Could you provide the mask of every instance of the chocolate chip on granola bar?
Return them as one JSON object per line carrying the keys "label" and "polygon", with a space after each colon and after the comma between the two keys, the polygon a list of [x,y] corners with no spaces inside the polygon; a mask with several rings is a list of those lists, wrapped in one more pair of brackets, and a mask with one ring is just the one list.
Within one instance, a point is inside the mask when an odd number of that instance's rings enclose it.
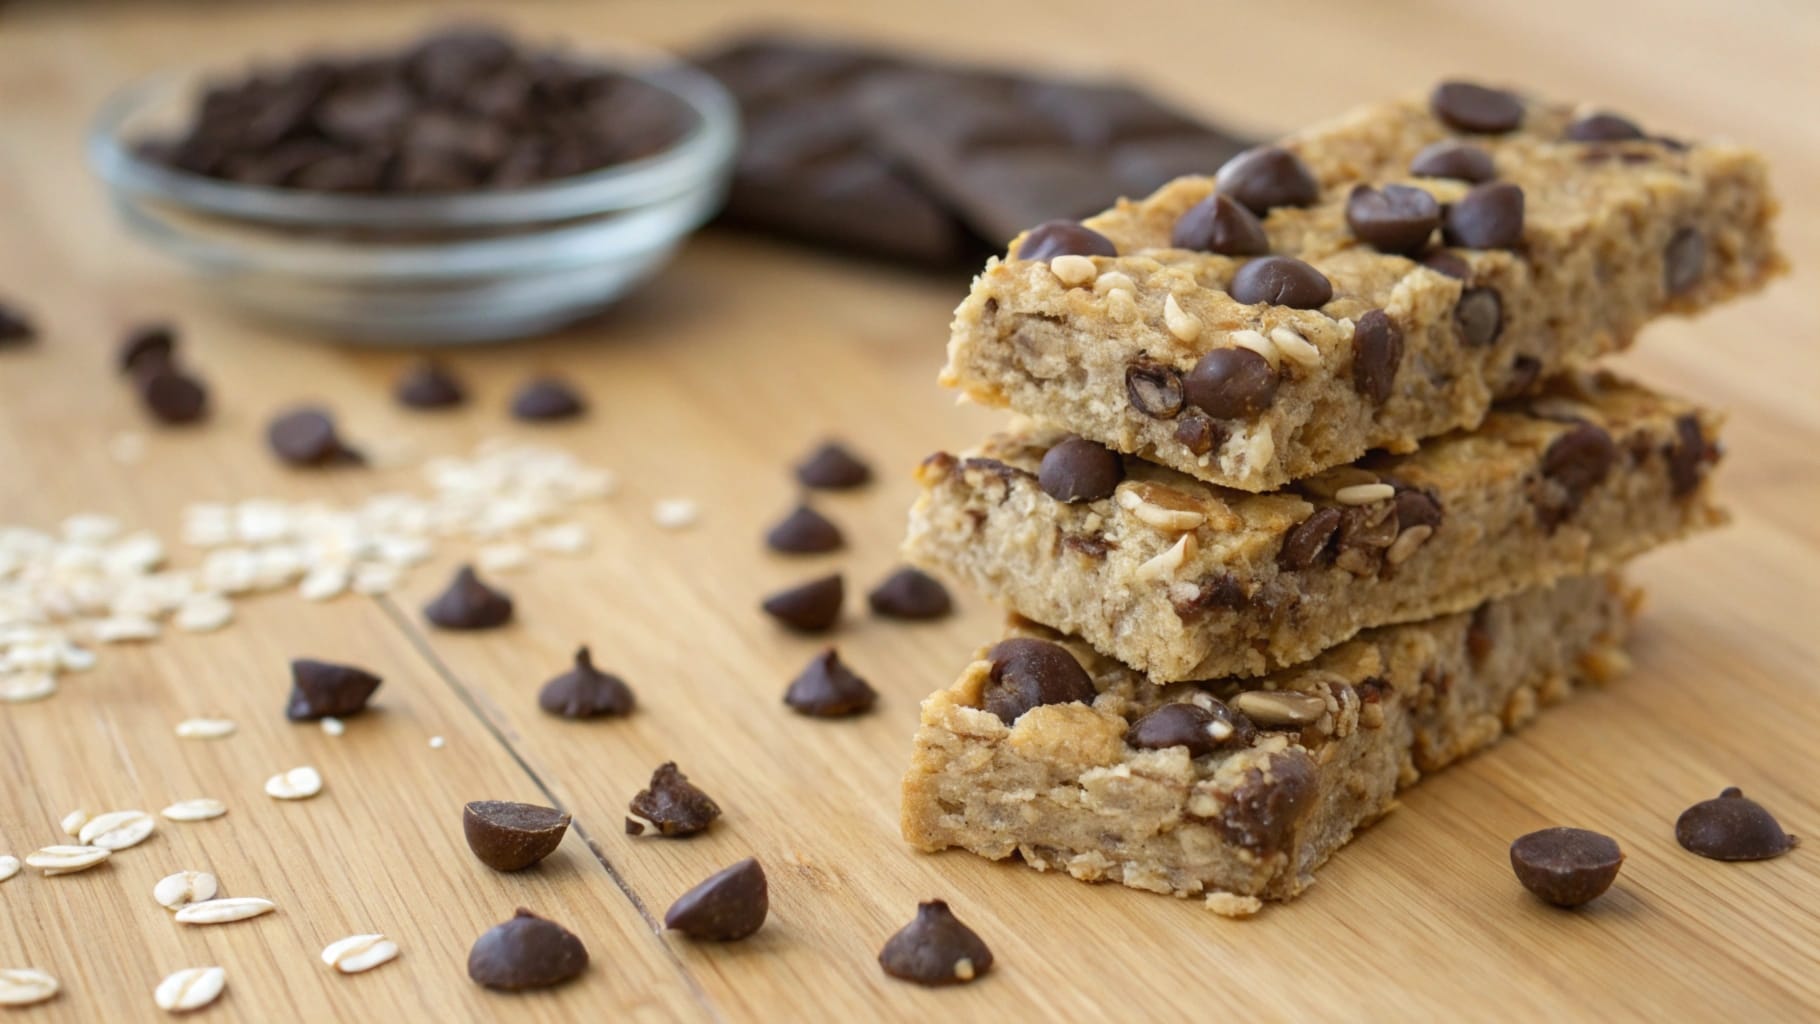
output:
{"label": "chocolate chip on granola bar", "polygon": [[766,535],[767,546],[777,552],[789,554],[804,554],[823,553],[837,550],[844,546],[844,536],[836,524],[807,505],[798,505],[794,510],[770,529]]}
{"label": "chocolate chip on granola bar", "polygon": [[1352,379],[1355,390],[1373,404],[1382,404],[1390,397],[1403,356],[1404,347],[1401,329],[1382,309],[1374,309],[1365,313],[1356,321],[1353,334],[1353,356]]}
{"label": "chocolate chip on granola bar", "polygon": [[1054,643],[1034,638],[1012,638],[1000,642],[989,649],[990,675],[982,697],[984,708],[1008,725],[1014,724],[1024,713],[1038,706],[1071,702],[1092,703],[1096,694],[1091,678],[1076,659],[1064,648]]}
{"label": "chocolate chip on granola bar", "polygon": [[343,718],[361,712],[383,681],[379,676],[355,666],[302,658],[291,661],[293,686],[286,710],[287,717],[293,721],[313,721],[328,717]]}
{"label": "chocolate chip on granola bar", "polygon": [[711,876],[691,889],[675,901],[665,914],[665,927],[697,940],[714,941],[736,941],[757,933],[768,917],[768,883],[765,873],[756,859],[749,857]]}
{"label": "chocolate chip on granola bar", "polygon": [[992,952],[976,933],[958,920],[944,901],[932,900],[920,904],[915,919],[891,937],[879,953],[879,964],[888,975],[929,987],[960,984],[973,981],[987,972],[994,962]]}
{"label": "chocolate chip on granola bar", "polygon": [[1676,438],[1667,448],[1666,452],[1672,495],[1677,498],[1689,494],[1699,486],[1716,455],[1714,448],[1705,439],[1697,414],[1688,413],[1678,417],[1675,424]]}
{"label": "chocolate chip on granola bar", "polygon": [[1565,515],[1571,515],[1590,492],[1607,477],[1617,458],[1617,448],[1610,434],[1596,424],[1581,421],[1554,440],[1544,452],[1541,468],[1544,477],[1559,485],[1566,493]]}
{"label": "chocolate chip on granola bar", "polygon": [[768,614],[787,627],[802,632],[821,632],[832,628],[839,618],[844,600],[844,580],[841,574],[835,573],[774,593],[763,600],[761,607]]}
{"label": "chocolate chip on granola bar", "polygon": [[1215,419],[1249,418],[1263,412],[1273,402],[1279,382],[1278,373],[1264,357],[1249,349],[1234,347],[1213,350],[1201,358],[1184,380],[1185,400]]}
{"label": "chocolate chip on granola bar", "polygon": [[1121,455],[1098,443],[1072,435],[1051,447],[1043,456],[1039,466],[1038,481],[1044,492],[1057,500],[1067,503],[1091,502],[1110,497],[1124,477],[1124,467]]}
{"label": "chocolate chip on granola bar", "polygon": [[0,349],[23,346],[35,340],[38,335],[34,325],[26,315],[17,309],[4,303],[0,303]]}
{"label": "chocolate chip on granola bar", "polygon": [[1213,193],[1183,213],[1172,229],[1171,245],[1178,248],[1235,256],[1263,255],[1269,252],[1269,242],[1265,230],[1256,215],[1239,202],[1224,193]]}
{"label": "chocolate chip on granola bar", "polygon": [[1696,228],[1689,227],[1681,229],[1674,234],[1666,247],[1664,258],[1665,263],[1664,274],[1665,287],[1670,295],[1681,295],[1693,288],[1701,279],[1705,267],[1707,247],[1704,235]]}
{"label": "chocolate chip on granola bar", "polygon": [[801,484],[812,489],[843,490],[863,486],[872,480],[872,472],[867,464],[838,442],[827,442],[816,449],[795,466],[795,474]]}
{"label": "chocolate chip on granola bar", "polygon": [[1305,163],[1289,150],[1276,146],[1264,146],[1245,151],[1232,158],[1216,172],[1216,185],[1220,193],[1230,196],[1255,214],[1262,216],[1272,208],[1282,206],[1301,207],[1313,203],[1319,196],[1319,184]]}
{"label": "chocolate chip on granola bar", "polygon": [[1529,833],[1511,843],[1509,854],[1514,872],[1523,886],[1536,896],[1553,905],[1566,908],[1578,907],[1602,895],[1616,879],[1624,857],[1616,841],[1602,834],[1578,828],[1556,827]]}
{"label": "chocolate chip on granola bar", "polygon": [[1200,757],[1234,742],[1247,733],[1256,734],[1242,714],[1234,712],[1222,702],[1207,697],[1210,706],[1183,702],[1166,704],[1133,722],[1127,730],[1124,742],[1137,749],[1165,749],[1178,746],[1185,747],[1190,757]]}
{"label": "chocolate chip on granola bar", "polygon": [[177,340],[175,329],[171,325],[163,323],[149,323],[135,326],[127,332],[119,347],[116,359],[120,372],[130,374],[145,372],[156,366],[168,366],[174,363]]}
{"label": "chocolate chip on granola bar", "polygon": [[285,464],[301,467],[320,467],[342,462],[359,461],[359,456],[343,442],[339,435],[332,415],[319,407],[300,407],[279,414],[267,426],[267,440],[270,448]]}
{"label": "chocolate chip on granola bar", "polygon": [[397,379],[393,392],[395,400],[405,407],[424,410],[445,409],[460,406],[466,402],[466,392],[460,381],[442,364],[433,360],[424,360],[415,364]]}
{"label": "chocolate chip on granola bar", "polygon": [[464,565],[459,569],[446,589],[423,607],[424,615],[433,624],[443,629],[465,631],[482,630],[503,626],[512,619],[514,610],[512,599],[507,595],[489,586],[479,578],[471,566]]}
{"label": "chocolate chip on granola bar", "polygon": [[521,387],[512,400],[510,410],[514,418],[527,422],[544,422],[566,420],[581,416],[586,410],[586,401],[568,383],[558,378],[546,376],[532,379]]}
{"label": "chocolate chip on granola bar", "polygon": [[1133,407],[1145,415],[1155,419],[1169,419],[1180,413],[1184,403],[1182,378],[1174,367],[1148,359],[1141,359],[1127,367],[1125,378],[1127,397]]}
{"label": "chocolate chip on granola bar", "polygon": [[478,938],[471,949],[468,961],[468,975],[474,982],[492,989],[516,991],[555,986],[579,976],[588,966],[589,956],[580,939],[566,929],[521,907],[512,919],[494,927]]}
{"label": "chocolate chip on granola bar", "polygon": [[1434,249],[1418,258],[1418,262],[1436,272],[1460,281],[1469,281],[1472,275],[1471,267],[1465,260],[1456,254],[1444,249]]}
{"label": "chocolate chip on granola bar", "polygon": [[1525,111],[1521,101],[1514,93],[1459,81],[1447,81],[1439,84],[1430,95],[1430,109],[1436,117],[1453,129],[1464,132],[1482,134],[1503,134],[1518,128],[1522,123]]}
{"label": "chocolate chip on granola bar", "polygon": [[1118,255],[1116,247],[1110,239],[1076,221],[1066,220],[1051,220],[1032,228],[1025,236],[1016,253],[1016,258],[1027,260],[1048,260],[1060,255],[1073,255],[1114,257]]}
{"label": "chocolate chip on granola bar", "polygon": [[1398,530],[1407,530],[1416,526],[1438,527],[1443,519],[1442,507],[1434,497],[1424,491],[1413,489],[1400,489],[1394,498]]}
{"label": "chocolate chip on granola bar", "polygon": [[1457,140],[1444,140],[1426,146],[1411,160],[1410,173],[1415,176],[1453,179],[1475,184],[1495,178],[1495,166],[1490,153],[1481,147]]}
{"label": "chocolate chip on granola bar", "polygon": [[1493,344],[1501,334],[1503,325],[1502,299],[1496,289],[1486,286],[1464,288],[1455,309],[1453,318],[1456,330],[1462,344],[1472,348]]}
{"label": "chocolate chip on granola bar", "polygon": [[539,692],[539,707],[547,713],[570,719],[582,719],[628,715],[636,704],[634,693],[621,677],[601,671],[593,664],[589,648],[583,645],[575,653],[572,668],[549,680]]}
{"label": "chocolate chip on granola bar", "polygon": [[1305,814],[1313,807],[1319,788],[1317,774],[1311,758],[1305,752],[1293,748],[1268,759],[1267,769],[1251,768],[1230,794],[1217,822],[1222,834],[1231,841],[1257,853],[1269,855],[1285,849]]}
{"label": "chocolate chip on granola bar", "polygon": [[828,647],[814,657],[786,690],[783,701],[795,711],[805,716],[830,718],[850,716],[866,712],[876,704],[878,693],[864,680],[843,663],[833,647]]}
{"label": "chocolate chip on granola bar", "polygon": [[926,573],[911,567],[903,567],[892,573],[868,594],[868,603],[874,613],[889,618],[918,621],[937,619],[948,615],[952,609],[951,597],[942,583]]}
{"label": "chocolate chip on granola bar", "polygon": [[539,862],[557,849],[571,822],[571,815],[560,810],[527,803],[488,800],[471,802],[465,805],[463,813],[463,829],[469,847],[479,860],[496,871],[511,872],[527,868]]}
{"label": "chocolate chip on granola bar", "polygon": [[1226,436],[1225,429],[1200,412],[1192,409],[1182,414],[1177,422],[1174,434],[1174,439],[1195,455],[1206,455],[1223,443]]}
{"label": "chocolate chip on granola bar", "polygon": [[1293,571],[1308,568],[1316,563],[1339,528],[1343,517],[1341,510],[1331,506],[1318,507],[1305,519],[1290,530],[1285,536],[1278,555],[1278,563],[1282,568]]}
{"label": "chocolate chip on granola bar", "polygon": [[655,828],[660,835],[667,837],[685,837],[705,831],[722,813],[715,801],[688,780],[674,762],[667,762],[654,771],[648,787],[636,794],[628,806],[635,819],[628,819],[628,834],[638,834],[647,825]]}
{"label": "chocolate chip on granola bar", "polygon": [[208,389],[200,379],[171,365],[161,365],[136,374],[134,380],[143,405],[153,418],[166,425],[182,425],[198,422],[206,416],[208,408]]}
{"label": "chocolate chip on granola bar", "polygon": [[1738,787],[1726,787],[1718,797],[1695,804],[1682,813],[1677,820],[1675,830],[1677,840],[1686,850],[1707,858],[1725,861],[1750,861],[1774,858],[1797,846],[1800,838],[1785,833],[1776,818],[1755,801],[1745,797]]}
{"label": "chocolate chip on granola bar", "polygon": [[1414,254],[1425,248],[1434,230],[1441,223],[1441,208],[1430,193],[1420,188],[1392,184],[1377,188],[1362,184],[1354,187],[1348,197],[1346,215],[1348,226],[1359,239],[1385,253]]}
{"label": "chocolate chip on granola bar", "polygon": [[1333,294],[1331,283],[1321,272],[1301,260],[1285,256],[1266,256],[1249,261],[1235,273],[1227,290],[1235,301],[1248,304],[1269,304],[1301,309],[1316,309],[1330,301]]}
{"label": "chocolate chip on granola bar", "polygon": [[1464,197],[1450,205],[1446,212],[1443,233],[1447,245],[1476,249],[1511,249],[1519,244],[1523,236],[1525,208],[1524,194],[1520,186],[1507,182],[1493,181],[1474,186]]}
{"label": "chocolate chip on granola bar", "polygon": [[1495,642],[1491,629],[1491,605],[1488,601],[1473,610],[1464,638],[1469,660],[1475,668],[1482,666],[1494,649]]}
{"label": "chocolate chip on granola bar", "polygon": [[1645,137],[1643,131],[1633,122],[1619,115],[1603,112],[1599,112],[1576,119],[1566,129],[1565,136],[1569,141],[1586,142],[1615,142],[1641,139]]}

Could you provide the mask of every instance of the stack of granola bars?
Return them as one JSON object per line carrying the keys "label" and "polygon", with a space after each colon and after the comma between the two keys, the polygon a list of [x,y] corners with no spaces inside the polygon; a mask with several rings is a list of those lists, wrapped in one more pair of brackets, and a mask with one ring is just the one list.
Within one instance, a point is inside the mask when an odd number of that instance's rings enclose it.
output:
{"label": "stack of granola bars", "polygon": [[1634,555],[1724,520],[1707,487],[1720,419],[1708,410],[1588,367],[1661,313],[1690,313],[1758,287],[1782,268],[1769,230],[1775,209],[1762,159],[1742,147],[1661,137],[1614,115],[1456,81],[1422,96],[1369,107],[1082,222],[1048,222],[1023,234],[987,266],[956,314],[944,383],[1024,417],[967,453],[934,455],[924,463],[906,548],[916,562],[967,579],[1016,613],[1007,634],[925,702],[902,808],[906,838],[926,850],[952,847],[1158,892],[1205,896],[1212,909],[1239,915],[1306,889],[1314,869],[1420,776],[1478,750],[1575,689],[1618,672],[1633,595],[1612,573]]}

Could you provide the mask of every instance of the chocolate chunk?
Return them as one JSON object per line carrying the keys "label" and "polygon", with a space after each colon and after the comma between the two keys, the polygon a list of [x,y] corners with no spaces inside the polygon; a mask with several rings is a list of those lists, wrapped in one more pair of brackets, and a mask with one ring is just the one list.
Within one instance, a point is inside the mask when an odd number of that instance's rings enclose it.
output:
{"label": "chocolate chunk", "polygon": [[154,323],[137,326],[128,331],[118,350],[117,363],[121,373],[134,374],[150,371],[153,367],[173,366],[177,341],[176,331],[169,324]]}
{"label": "chocolate chunk", "polygon": [[434,625],[447,630],[469,631],[489,629],[505,625],[512,619],[514,611],[512,598],[480,580],[470,565],[459,569],[449,585],[442,593],[424,606],[424,615]]}
{"label": "chocolate chunk", "polygon": [[1385,550],[1394,542],[1400,531],[1394,503],[1376,502],[1366,505],[1346,507],[1342,512],[1340,526],[1335,544],[1335,564],[1358,576],[1368,576],[1377,572],[1382,564]]}
{"label": "chocolate chunk", "polygon": [[826,490],[842,490],[860,487],[872,481],[872,471],[867,464],[838,442],[827,442],[816,449],[795,466],[797,480],[805,487]]}
{"label": "chocolate chunk", "polygon": [[1312,204],[1319,197],[1319,185],[1313,174],[1298,156],[1286,149],[1276,146],[1264,146],[1245,151],[1229,160],[1216,174],[1216,188],[1259,216],[1278,206],[1302,207]]}
{"label": "chocolate chunk", "polygon": [[1339,528],[1343,517],[1341,510],[1330,505],[1318,508],[1286,534],[1278,555],[1278,563],[1283,569],[1293,571],[1307,569],[1316,563]]}
{"label": "chocolate chunk", "polygon": [[293,687],[286,710],[287,717],[293,721],[310,721],[330,717],[347,717],[361,712],[383,681],[380,677],[358,667],[309,659],[296,659],[291,662]]}
{"label": "chocolate chunk", "polygon": [[1424,249],[1441,219],[1441,207],[1427,191],[1409,186],[1387,185],[1380,189],[1358,184],[1349,195],[1346,210],[1347,224],[1359,239],[1386,253],[1415,254]]}
{"label": "chocolate chunk", "polygon": [[359,460],[359,456],[342,442],[331,414],[316,407],[301,407],[279,414],[267,425],[268,446],[279,459],[289,465],[301,467],[318,467]]}
{"label": "chocolate chunk", "polygon": [[1015,258],[1029,260],[1048,260],[1060,255],[1075,255],[1112,257],[1117,256],[1116,246],[1105,236],[1075,221],[1065,220],[1050,220],[1028,231],[1018,248]]}
{"label": "chocolate chunk", "polygon": [[1261,855],[1272,855],[1287,847],[1303,817],[1314,805],[1319,788],[1316,771],[1309,756],[1298,748],[1270,757],[1265,770],[1250,769],[1241,783],[1231,793],[1217,820],[1218,827],[1228,840]]}
{"label": "chocolate chunk", "polygon": [[879,953],[879,964],[888,975],[929,987],[968,983],[985,974],[993,964],[993,955],[981,938],[956,918],[943,900],[932,900],[920,904],[915,919],[891,937]]}
{"label": "chocolate chunk", "polygon": [[1705,267],[1707,248],[1705,238],[1698,229],[1689,227],[1678,230],[1666,247],[1664,257],[1664,279],[1666,291],[1672,296],[1684,294],[1694,287],[1702,277]]}
{"label": "chocolate chunk", "polygon": [[1468,281],[1472,275],[1471,267],[1466,261],[1454,253],[1441,249],[1435,249],[1421,256],[1417,261],[1432,270],[1457,280]]}
{"label": "chocolate chunk", "polygon": [[766,533],[766,544],[774,551],[789,554],[808,554],[834,551],[844,546],[844,537],[836,524],[806,505],[800,505]]}
{"label": "chocolate chunk", "polygon": [[830,718],[857,715],[870,710],[878,700],[876,691],[842,662],[834,648],[829,647],[813,658],[787,689],[783,702],[804,716]]}
{"label": "chocolate chunk", "polygon": [[1482,134],[1502,134],[1517,129],[1522,123],[1525,111],[1521,100],[1510,92],[1457,81],[1447,81],[1437,86],[1430,96],[1430,108],[1433,114],[1444,123],[1457,131]]}
{"label": "chocolate chunk", "polygon": [[1481,667],[1494,649],[1495,644],[1491,629],[1491,607],[1489,603],[1474,608],[1465,637],[1465,644],[1471,663],[1475,668]]}
{"label": "chocolate chunk", "polygon": [[1267,256],[1249,261],[1236,272],[1228,288],[1229,293],[1235,301],[1248,304],[1269,304],[1301,309],[1317,309],[1331,300],[1333,293],[1331,283],[1321,272],[1301,260],[1284,256]]}
{"label": "chocolate chunk", "polygon": [[1142,359],[1127,367],[1125,378],[1127,396],[1132,406],[1140,412],[1154,419],[1166,419],[1174,417],[1181,411],[1184,402],[1181,376],[1173,367],[1146,359]]}
{"label": "chocolate chunk", "polygon": [[629,804],[629,812],[639,820],[628,820],[628,834],[639,834],[647,823],[665,837],[685,837],[704,831],[722,814],[719,806],[704,792],[692,784],[673,762],[667,762],[655,770],[647,788],[639,792]]}
{"label": "chocolate chunk", "polygon": [[1776,818],[1755,801],[1745,797],[1738,787],[1727,787],[1718,798],[1703,801],[1688,808],[1677,819],[1675,830],[1677,841],[1688,851],[1710,859],[1725,861],[1754,861],[1777,857],[1798,845],[1799,838],[1785,833]]}
{"label": "chocolate chunk", "polygon": [[930,620],[942,618],[952,611],[952,602],[948,591],[938,580],[914,568],[904,567],[895,571],[869,593],[868,602],[873,612],[883,617],[907,620]]}
{"label": "chocolate chunk", "polygon": [[585,400],[564,381],[553,377],[540,377],[525,383],[511,400],[511,414],[517,419],[527,422],[542,422],[568,420],[581,416],[586,410]]}
{"label": "chocolate chunk", "polygon": [[1473,183],[1489,181],[1495,177],[1495,168],[1492,156],[1481,147],[1456,140],[1446,140],[1425,146],[1411,162],[1410,174],[1420,177],[1448,178]]}
{"label": "chocolate chunk", "polygon": [[1174,225],[1171,243],[1174,247],[1233,256],[1263,255],[1269,252],[1269,240],[1261,223],[1251,211],[1227,195],[1215,192],[1184,212]]}
{"label": "chocolate chunk", "polygon": [[1210,708],[1194,703],[1175,703],[1165,704],[1131,724],[1125,736],[1127,745],[1140,749],[1164,749],[1177,746],[1186,747],[1190,757],[1200,757],[1223,747],[1248,743],[1255,731],[1243,714],[1232,710],[1221,702],[1208,697]]}
{"label": "chocolate chunk", "polygon": [[1353,355],[1352,378],[1355,390],[1370,402],[1381,405],[1391,396],[1404,351],[1403,335],[1396,323],[1382,309],[1374,309],[1365,313],[1356,321],[1353,336]]}
{"label": "chocolate chunk", "polygon": [[208,412],[208,389],[199,378],[166,364],[135,375],[136,385],[143,405],[153,418],[166,425],[184,425],[201,421]]}
{"label": "chocolate chunk", "polygon": [[1039,466],[1038,483],[1047,495],[1066,503],[1092,502],[1110,497],[1124,477],[1123,457],[1102,445],[1083,438],[1071,436],[1058,443],[1044,454]]}
{"label": "chocolate chunk", "polygon": [[1088,674],[1068,651],[1057,644],[1033,638],[1011,638],[994,645],[987,654],[992,668],[982,697],[985,710],[996,715],[1007,725],[1013,724],[1027,711],[1042,705],[1075,702],[1091,704],[1097,693]]}
{"label": "chocolate chunk", "polygon": [[1645,134],[1634,122],[1615,114],[1601,112],[1582,117],[1572,122],[1566,130],[1565,136],[1569,141],[1586,142],[1612,142],[1643,139]]}
{"label": "chocolate chunk", "polygon": [[1451,246],[1479,249],[1512,249],[1522,240],[1525,207],[1523,191],[1519,186],[1506,182],[1489,182],[1474,186],[1463,198],[1447,207],[1443,232],[1446,243]]}
{"label": "chocolate chunk", "polygon": [[1471,348],[1493,344],[1501,334],[1503,325],[1502,298],[1494,288],[1484,286],[1464,288],[1454,311],[1454,324],[1461,343]]}
{"label": "chocolate chunk", "polygon": [[1562,518],[1570,516],[1583,502],[1592,489],[1605,480],[1616,461],[1617,449],[1610,433],[1590,422],[1579,422],[1552,442],[1544,453],[1541,468],[1544,478],[1557,484],[1565,494],[1565,502],[1560,511]]}
{"label": "chocolate chunk", "polygon": [[839,618],[844,600],[844,581],[841,574],[835,573],[773,594],[762,600],[762,609],[785,626],[801,632],[822,632],[832,628]]}
{"label": "chocolate chunk", "polygon": [[1513,357],[1507,376],[1497,389],[1494,398],[1501,400],[1531,394],[1542,375],[1542,362],[1533,356],[1519,354]]}
{"label": "chocolate chunk", "polygon": [[675,902],[664,915],[665,926],[698,941],[737,941],[756,933],[765,923],[768,913],[768,884],[764,871],[756,859],[747,858],[714,874],[688,891]]}
{"label": "chocolate chunk", "polygon": [[1400,532],[1418,526],[1439,527],[1443,518],[1442,506],[1434,497],[1420,490],[1404,489],[1398,491],[1394,501],[1397,527]]}
{"label": "chocolate chunk", "polygon": [[1199,360],[1184,381],[1185,400],[1215,419],[1234,419],[1254,417],[1271,406],[1279,383],[1278,373],[1264,357],[1248,349],[1234,347],[1213,350]]}
{"label": "chocolate chunk", "polygon": [[1704,478],[1708,467],[1716,457],[1715,449],[1706,440],[1697,414],[1688,413],[1676,419],[1676,440],[1667,447],[1666,454],[1671,485],[1671,494],[1678,498],[1693,492]]}
{"label": "chocolate chunk", "polygon": [[1603,834],[1577,828],[1555,827],[1530,833],[1515,840],[1510,846],[1510,859],[1515,874],[1525,888],[1546,902],[1564,908],[1578,907],[1602,895],[1616,879],[1624,857],[1617,843]]}
{"label": "chocolate chunk", "polygon": [[565,812],[532,804],[503,801],[475,801],[464,805],[463,828],[469,847],[479,860],[496,871],[509,872],[525,869],[539,862],[557,849],[571,821],[571,815]]}
{"label": "chocolate chunk", "polygon": [[35,340],[37,333],[34,325],[21,311],[0,302],[0,349],[23,346]]}
{"label": "chocolate chunk", "polygon": [[488,988],[509,991],[520,991],[558,985],[579,976],[588,966],[589,956],[580,939],[564,928],[521,907],[512,919],[494,927],[478,938],[471,949],[468,961],[468,974],[472,980]]}
{"label": "chocolate chunk", "polygon": [[1197,455],[1206,455],[1225,441],[1226,431],[1200,412],[1191,410],[1182,415],[1178,421],[1174,434],[1175,440]]}
{"label": "chocolate chunk", "polygon": [[406,407],[425,410],[453,408],[464,404],[467,398],[465,390],[458,379],[443,365],[431,360],[425,360],[414,365],[398,378],[394,387],[394,396],[397,402]]}
{"label": "chocolate chunk", "polygon": [[635,697],[629,686],[618,676],[600,671],[593,664],[589,647],[583,646],[577,650],[571,669],[549,680],[542,688],[539,695],[539,706],[544,712],[570,719],[621,716],[629,714],[635,706]]}

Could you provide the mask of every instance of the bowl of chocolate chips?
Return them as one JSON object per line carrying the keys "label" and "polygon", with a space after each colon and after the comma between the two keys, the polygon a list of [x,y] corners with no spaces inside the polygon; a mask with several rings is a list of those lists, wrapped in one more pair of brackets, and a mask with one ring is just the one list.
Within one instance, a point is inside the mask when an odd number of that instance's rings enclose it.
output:
{"label": "bowl of chocolate chips", "polygon": [[737,139],[736,109],[715,81],[682,61],[645,53],[531,47],[490,26],[445,27],[401,46],[364,52],[312,53],[236,70],[164,74],[130,86],[106,102],[89,136],[89,156],[128,231],[197,272],[222,299],[317,334],[352,341],[441,344],[498,340],[545,332],[599,312],[662,268],[686,236],[719,209]]}

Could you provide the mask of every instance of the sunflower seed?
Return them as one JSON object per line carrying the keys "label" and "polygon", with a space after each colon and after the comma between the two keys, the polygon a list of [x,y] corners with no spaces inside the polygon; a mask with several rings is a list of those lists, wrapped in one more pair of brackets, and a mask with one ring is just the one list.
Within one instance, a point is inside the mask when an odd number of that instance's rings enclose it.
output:
{"label": "sunflower seed", "polygon": [[372,969],[396,958],[400,951],[395,942],[380,934],[351,936],[334,942],[324,949],[321,956],[324,963],[345,974],[359,973]]}
{"label": "sunflower seed", "polygon": [[318,794],[322,788],[322,780],[317,770],[309,766],[300,766],[274,776],[267,780],[264,791],[269,795],[279,800],[298,800],[310,798]]}
{"label": "sunflower seed", "polygon": [[43,1002],[52,998],[58,993],[60,986],[57,980],[47,973],[40,970],[27,968],[0,968],[0,1006],[25,1006]]}
{"label": "sunflower seed", "polygon": [[237,897],[202,901],[178,908],[174,916],[175,921],[185,924],[204,925],[235,922],[263,915],[275,911],[275,904],[267,899],[255,897]]}
{"label": "sunflower seed", "polygon": [[81,828],[78,839],[82,844],[112,851],[123,850],[137,845],[150,836],[155,827],[155,818],[140,809],[105,813],[92,819]]}
{"label": "sunflower seed", "polygon": [[79,837],[83,828],[91,818],[85,810],[79,809],[70,812],[60,820],[60,829],[73,838]]}
{"label": "sunflower seed", "polygon": [[219,997],[227,983],[224,969],[218,966],[182,969],[169,975],[158,985],[154,993],[154,999],[159,1008],[172,1012],[192,1011],[207,1006]]}
{"label": "sunflower seed", "polygon": [[220,817],[227,813],[227,807],[222,801],[211,798],[196,798],[178,802],[166,807],[161,813],[164,818],[175,821],[190,822],[208,820]]}
{"label": "sunflower seed", "polygon": [[204,718],[192,718],[179,723],[175,730],[177,737],[191,739],[211,739],[222,738],[232,735],[237,729],[236,723],[226,719]]}
{"label": "sunflower seed", "polygon": [[15,857],[8,855],[0,855],[0,882],[4,882],[20,872],[22,863]]}
{"label": "sunflower seed", "polygon": [[186,870],[163,878],[155,886],[153,891],[154,899],[162,906],[171,910],[176,910],[190,904],[205,902],[214,899],[219,890],[218,880],[210,873]]}
{"label": "sunflower seed", "polygon": [[54,695],[58,688],[54,675],[45,671],[8,672],[0,672],[0,701],[11,703],[24,703],[43,699]]}
{"label": "sunflower seed", "polygon": [[26,856],[25,863],[29,866],[42,869],[46,877],[51,876],[75,873],[97,865],[108,859],[112,851],[99,847],[68,845],[50,845]]}

